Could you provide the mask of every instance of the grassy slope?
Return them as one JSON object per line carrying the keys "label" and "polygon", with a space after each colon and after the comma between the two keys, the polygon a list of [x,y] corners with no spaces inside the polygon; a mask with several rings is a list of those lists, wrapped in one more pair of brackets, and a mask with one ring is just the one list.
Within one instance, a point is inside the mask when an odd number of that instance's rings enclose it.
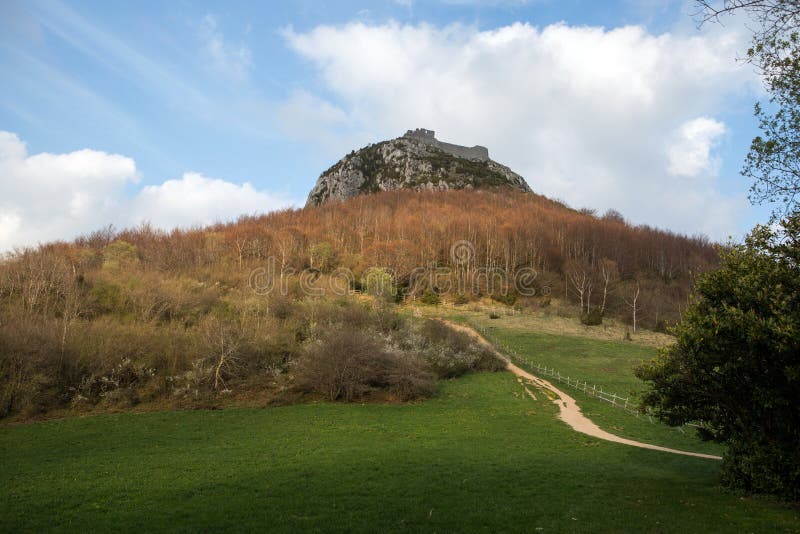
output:
{"label": "grassy slope", "polygon": [[[504,347],[512,349],[513,353],[506,351],[518,365],[537,375],[536,364],[555,369],[564,375],[586,381],[608,392],[634,399],[645,385],[633,374],[633,367],[644,360],[654,357],[657,350],[652,342],[659,334],[641,333],[650,345],[633,342],[608,340],[608,331],[599,330],[597,339],[592,328],[581,327],[563,336],[545,330],[562,319],[555,319],[549,323],[541,317],[522,315],[503,316],[491,320],[486,313],[451,312],[452,319],[485,329],[491,339]],[[672,428],[644,417],[637,418],[626,412],[558,382],[553,383],[575,398],[584,413],[602,428],[621,436],[654,444],[698,452],[721,454],[723,450],[719,445],[699,440],[692,428],[680,429]]]}
{"label": "grassy slope", "polygon": [[111,415],[0,428],[0,531],[35,530],[168,530],[229,529],[392,531],[412,529],[430,531],[641,531],[786,531],[800,528],[798,512],[768,501],[737,498],[717,488],[718,462],[677,456],[598,441],[573,432],[554,417],[556,407],[543,399],[536,402],[523,395],[510,373],[472,375],[443,384],[440,397],[415,405],[302,405],[279,408]]}

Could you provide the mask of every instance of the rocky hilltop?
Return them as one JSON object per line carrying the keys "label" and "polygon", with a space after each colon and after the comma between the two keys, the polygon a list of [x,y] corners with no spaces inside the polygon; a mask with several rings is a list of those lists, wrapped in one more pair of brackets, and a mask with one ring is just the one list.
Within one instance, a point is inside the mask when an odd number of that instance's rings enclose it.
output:
{"label": "rocky hilltop", "polygon": [[408,130],[402,137],[369,145],[346,156],[321,175],[308,197],[307,206],[318,205],[332,199],[342,200],[362,194],[399,189],[432,189],[436,190],[508,187],[528,192],[532,191],[523,178],[506,167],[490,159],[487,148],[481,146],[465,147],[436,140],[434,131],[422,129]]}

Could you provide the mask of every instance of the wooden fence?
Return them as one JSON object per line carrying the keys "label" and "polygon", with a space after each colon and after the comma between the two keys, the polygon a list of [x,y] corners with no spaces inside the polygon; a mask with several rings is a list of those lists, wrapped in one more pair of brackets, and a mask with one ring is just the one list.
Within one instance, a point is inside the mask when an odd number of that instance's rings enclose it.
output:
{"label": "wooden fence", "polygon": [[[651,423],[655,422],[654,418],[649,414],[641,412],[638,408],[638,400],[629,396],[622,396],[612,392],[605,391],[602,386],[587,383],[587,381],[565,375],[556,369],[535,363],[517,353],[515,350],[499,341],[485,328],[478,325],[470,324],[497,348],[511,357],[512,361],[518,364],[522,364],[531,372],[542,378],[550,378],[559,383],[564,384],[591,397],[596,398],[624,411],[637,418],[644,417]],[[679,426],[677,431],[684,432]]]}

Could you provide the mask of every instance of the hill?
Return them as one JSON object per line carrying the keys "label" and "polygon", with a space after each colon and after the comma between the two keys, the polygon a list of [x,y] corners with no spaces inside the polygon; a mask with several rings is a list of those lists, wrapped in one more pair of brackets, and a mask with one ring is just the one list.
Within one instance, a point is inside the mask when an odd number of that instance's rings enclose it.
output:
{"label": "hill", "polygon": [[418,129],[409,131],[402,137],[370,145],[347,155],[321,175],[308,197],[307,206],[318,205],[330,200],[342,200],[362,194],[401,189],[431,190],[498,188],[511,188],[530,192],[530,188],[523,178],[506,167],[490,159],[487,148],[481,146],[465,147],[436,140],[434,131]]}
{"label": "hill", "polygon": [[[535,194],[513,190],[388,191],[302,209],[290,209],[209,227],[163,232],[146,225],[120,231],[106,229],[67,243],[53,243],[17,252],[0,263],[0,415],[28,417],[50,410],[135,405],[141,402],[163,402],[165,406],[215,406],[230,392],[256,391],[260,403],[298,394],[348,399],[372,396],[406,399],[430,394],[435,376],[452,368],[436,356],[447,353],[463,371],[488,365],[477,352],[464,361],[465,343],[442,333],[394,319],[391,302],[493,303],[497,306],[562,315],[576,322],[591,315],[616,316],[628,324],[634,337],[632,299],[636,293],[636,325],[662,330],[677,318],[688,297],[693,274],[715,265],[717,252],[707,241],[644,227],[632,227],[616,216],[596,218]],[[318,347],[335,347],[321,359],[382,353],[385,357],[354,378],[356,385],[328,390],[315,369],[297,363],[319,359]],[[361,310],[353,298],[370,302],[368,311]]]}

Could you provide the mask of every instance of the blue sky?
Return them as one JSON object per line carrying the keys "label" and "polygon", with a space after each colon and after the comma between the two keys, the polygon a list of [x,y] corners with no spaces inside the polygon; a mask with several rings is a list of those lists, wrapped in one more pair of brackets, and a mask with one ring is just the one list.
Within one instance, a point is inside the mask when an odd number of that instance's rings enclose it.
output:
{"label": "blue sky", "polygon": [[574,205],[618,209],[631,221],[719,239],[741,235],[756,222],[766,220],[767,209],[750,207],[745,198],[749,183],[737,174],[756,129],[751,106],[762,94],[751,68],[734,61],[747,45],[747,33],[738,21],[698,29],[689,15],[693,4],[653,0],[606,2],[553,1],[253,2],[4,2],[0,6],[0,162],[0,249],[73,236],[110,223],[123,227],[146,219],[161,227],[209,222],[288,205],[302,205],[318,174],[351,149],[420,127],[435,129],[443,140],[488,146],[492,157],[521,173],[536,190]]}

